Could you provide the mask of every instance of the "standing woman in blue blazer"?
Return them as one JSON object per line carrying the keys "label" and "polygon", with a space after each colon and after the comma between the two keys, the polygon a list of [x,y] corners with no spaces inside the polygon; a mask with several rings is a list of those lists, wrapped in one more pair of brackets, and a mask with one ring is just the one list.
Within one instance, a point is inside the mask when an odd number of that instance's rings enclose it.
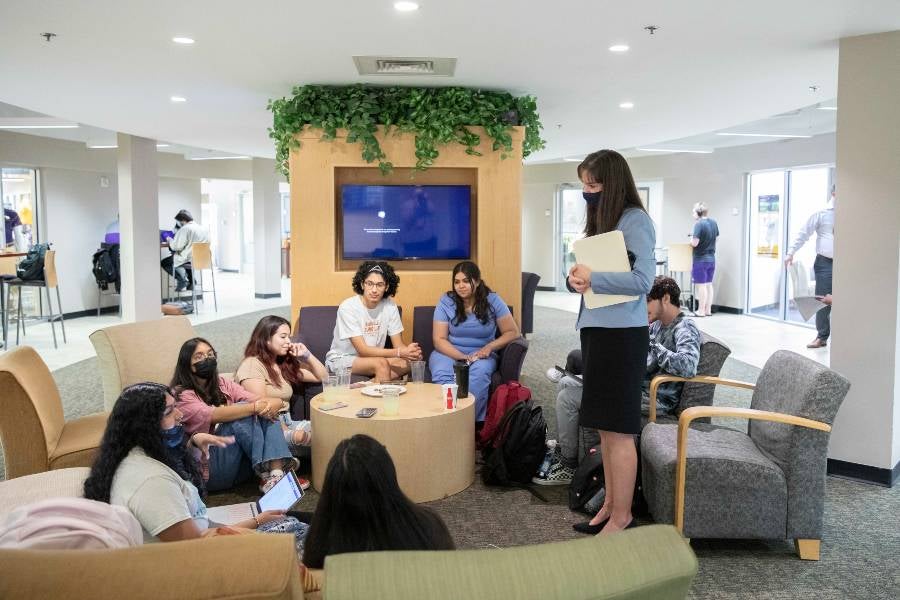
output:
{"label": "standing woman in blue blazer", "polygon": [[634,436],[640,433],[641,417],[641,383],[645,372],[649,341],[646,299],[655,275],[655,228],[639,196],[627,162],[619,153],[611,150],[601,150],[588,155],[578,167],[578,175],[583,185],[583,197],[587,203],[585,237],[617,230],[622,231],[627,250],[634,258],[631,272],[593,272],[584,264],[574,264],[568,275],[567,286],[571,291],[582,294],[591,289],[594,293],[637,296],[637,300],[588,310],[582,300],[576,327],[580,332],[583,361],[583,387],[580,425],[599,430],[606,485],[605,503],[591,521],[575,525],[577,531],[610,533],[633,526],[631,510],[637,470],[637,455]]}

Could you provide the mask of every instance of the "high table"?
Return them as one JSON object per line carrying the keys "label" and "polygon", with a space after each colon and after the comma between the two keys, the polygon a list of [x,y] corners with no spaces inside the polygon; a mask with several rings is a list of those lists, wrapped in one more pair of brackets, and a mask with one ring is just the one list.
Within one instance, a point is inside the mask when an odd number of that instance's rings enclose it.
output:
{"label": "high table", "polygon": [[[415,384],[407,383],[406,393],[401,394],[399,416],[384,416],[382,398],[364,396],[359,389],[344,390],[338,399],[347,403],[347,407],[323,412],[319,407],[325,401],[322,393],[311,400],[312,444],[312,485],[321,491],[327,466],[339,442],[356,434],[367,434],[386,446],[396,468],[399,486],[411,500],[418,503],[441,499],[466,489],[474,480],[475,448],[475,426],[474,399],[472,395],[458,401],[458,409],[445,410],[445,400],[440,398],[440,385],[428,383]],[[359,418],[354,415],[363,407],[378,407],[378,411],[372,418]]]}
{"label": "high table", "polygon": [[8,348],[8,318],[6,302],[6,279],[4,276],[10,275],[15,276],[15,267],[19,259],[27,256],[27,252],[7,251],[0,249],[0,321],[2,321],[2,343],[0,347]]}

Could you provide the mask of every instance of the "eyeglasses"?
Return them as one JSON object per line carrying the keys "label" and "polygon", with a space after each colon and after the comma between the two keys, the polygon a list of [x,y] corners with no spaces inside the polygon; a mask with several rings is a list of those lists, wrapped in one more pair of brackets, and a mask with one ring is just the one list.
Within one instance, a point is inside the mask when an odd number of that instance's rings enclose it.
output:
{"label": "eyeglasses", "polygon": [[205,354],[201,353],[195,353],[192,357],[192,362],[199,362],[205,359],[214,359],[218,356],[215,351],[212,350]]}
{"label": "eyeglasses", "polygon": [[385,282],[376,282],[367,280],[363,282],[363,286],[368,289],[384,289],[386,286]]}

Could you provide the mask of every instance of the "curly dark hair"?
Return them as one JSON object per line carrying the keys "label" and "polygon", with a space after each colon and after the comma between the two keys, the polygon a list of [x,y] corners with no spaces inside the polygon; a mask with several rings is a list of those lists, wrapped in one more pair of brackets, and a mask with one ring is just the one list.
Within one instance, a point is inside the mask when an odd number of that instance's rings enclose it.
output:
{"label": "curly dark hair", "polygon": [[466,320],[467,316],[463,299],[456,292],[453,283],[457,274],[462,272],[472,285],[479,284],[473,291],[473,313],[482,324],[486,324],[489,319],[495,317],[494,312],[488,300],[488,296],[492,291],[482,279],[479,267],[472,261],[462,261],[453,267],[451,279],[451,290],[447,292],[447,296],[453,300],[456,308],[456,313],[452,321],[454,325],[458,325]]}
{"label": "curly dark hair", "polygon": [[205,490],[199,468],[188,452],[185,439],[177,448],[169,449],[164,442],[160,426],[165,410],[167,394],[174,395],[169,388],[160,384],[147,382],[131,385],[124,389],[112,409],[99,449],[97,457],[84,484],[84,498],[109,503],[112,481],[119,466],[133,448],[141,448],[147,456],[168,466],[177,472],[182,478],[195,484],[203,495]]}
{"label": "curly dark hair", "polygon": [[208,405],[215,406],[220,406],[228,403],[220,388],[217,368],[210,379],[205,380],[195,376],[191,368],[191,361],[197,346],[201,343],[206,344],[215,352],[210,342],[203,338],[195,337],[185,342],[181,347],[170,386],[179,392],[184,391],[194,391],[201,400]]}
{"label": "curly dark hair", "polygon": [[320,496],[304,547],[303,562],[308,568],[323,568],[326,556],[350,552],[404,550],[454,550],[454,542],[445,524],[437,513],[427,507],[413,503],[399,487],[394,464],[386,448],[376,440],[361,433],[339,442],[327,466]]}
{"label": "curly dark hair", "polygon": [[681,289],[677,283],[673,278],[662,276],[657,276],[654,280],[653,285],[647,296],[647,300],[656,300],[661,299],[665,296],[668,296],[671,304],[675,306],[680,306]]}
{"label": "curly dark hair", "polygon": [[[271,381],[276,385],[281,385],[284,380],[293,385],[301,385],[303,378],[301,370],[302,366],[298,358],[290,353],[284,356],[278,356],[268,347],[268,342],[282,325],[287,325],[290,332],[291,327],[289,321],[279,316],[269,315],[260,319],[253,331],[244,352],[245,358],[255,357],[261,361]],[[275,369],[275,365],[279,367],[280,373]]]}
{"label": "curly dark hair", "polygon": [[365,261],[360,265],[355,274],[352,281],[352,287],[354,292],[359,295],[363,295],[363,282],[366,278],[374,269],[377,274],[379,268],[386,284],[384,298],[393,297],[396,293],[399,286],[400,278],[396,274],[393,268],[389,263],[382,261]]}

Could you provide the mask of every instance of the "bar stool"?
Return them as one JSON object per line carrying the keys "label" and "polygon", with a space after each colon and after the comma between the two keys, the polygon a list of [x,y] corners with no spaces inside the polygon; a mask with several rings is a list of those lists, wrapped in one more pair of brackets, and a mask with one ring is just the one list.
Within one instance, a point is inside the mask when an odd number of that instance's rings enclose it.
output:
{"label": "bar stool", "polygon": [[7,307],[6,282],[16,278],[16,268],[18,261],[18,257],[0,256],[0,321],[2,321],[2,340],[4,349],[8,347],[8,330]]}
{"label": "bar stool", "polygon": [[[682,289],[682,300],[686,295],[690,301],[687,305],[690,312],[694,312],[694,296],[692,276],[693,248],[690,244],[674,244],[670,245],[666,248],[667,258],[667,266],[670,276],[678,280],[679,287]],[[686,273],[688,278],[689,288],[685,288],[684,277]]]}
{"label": "bar stool", "polygon": [[210,270],[212,283],[212,292],[214,300],[215,311],[217,312],[217,298],[215,289],[214,268],[211,251],[210,243],[206,242],[197,242],[192,244],[191,259],[192,272],[191,277],[194,284],[192,287],[192,300],[195,312],[196,311],[197,289],[196,276],[199,272],[199,290],[201,297],[206,290],[203,283],[203,270]]}
{"label": "bar stool", "polygon": [[[23,280],[18,278],[7,281],[6,304],[9,304],[10,294],[13,288],[18,288],[17,319],[17,327],[16,344],[19,345],[19,325],[21,324],[24,336],[24,326],[21,295],[23,287],[37,287],[46,289],[49,315],[47,319],[50,323],[54,342],[54,348],[58,348],[55,330],[55,321],[59,320],[61,324],[64,343],[67,343],[56,268],[55,267],[55,250],[47,250],[44,259],[44,280]],[[57,302],[60,314],[53,314],[50,288],[56,288]],[[4,313],[4,322],[8,328],[8,313]]]}

